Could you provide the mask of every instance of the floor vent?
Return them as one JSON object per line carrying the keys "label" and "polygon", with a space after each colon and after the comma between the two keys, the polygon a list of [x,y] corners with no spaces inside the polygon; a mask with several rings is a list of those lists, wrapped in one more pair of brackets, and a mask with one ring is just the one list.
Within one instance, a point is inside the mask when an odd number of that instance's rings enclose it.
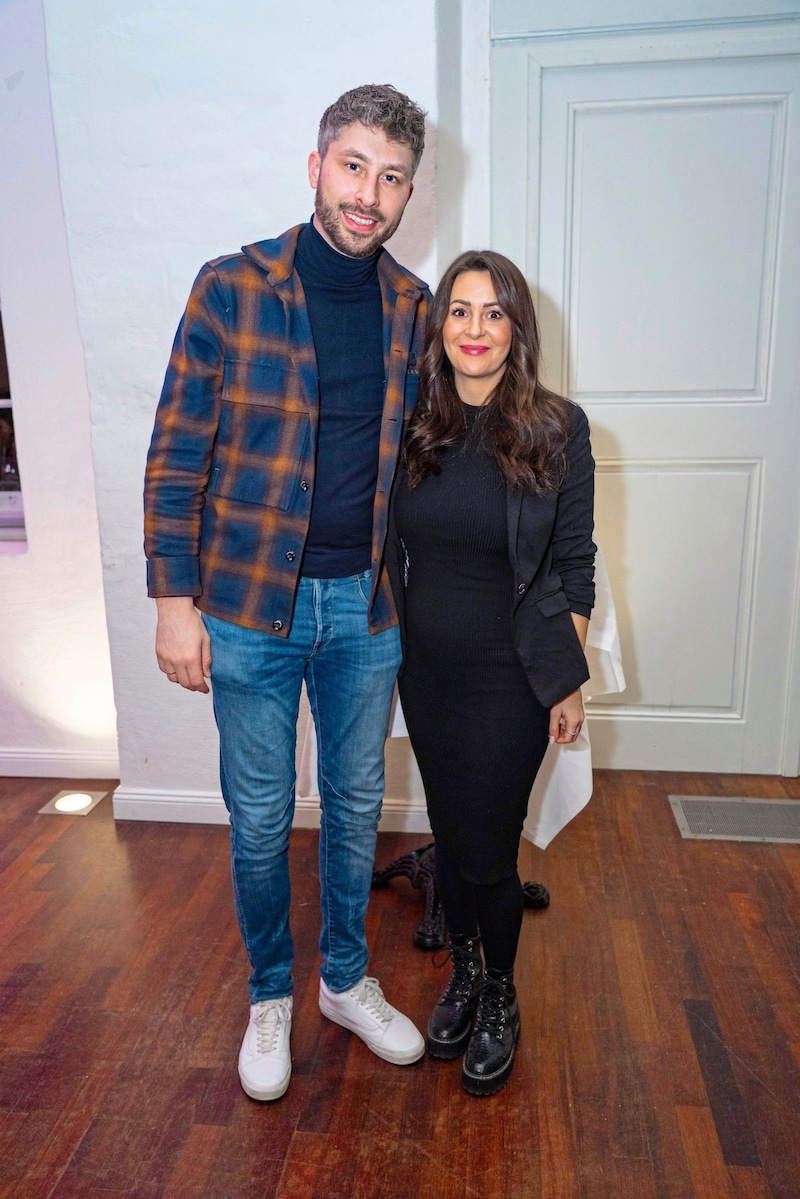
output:
{"label": "floor vent", "polygon": [[669,800],[682,838],[750,842],[800,843],[800,800],[779,800],[754,798],[704,797],[681,795],[668,795]]}

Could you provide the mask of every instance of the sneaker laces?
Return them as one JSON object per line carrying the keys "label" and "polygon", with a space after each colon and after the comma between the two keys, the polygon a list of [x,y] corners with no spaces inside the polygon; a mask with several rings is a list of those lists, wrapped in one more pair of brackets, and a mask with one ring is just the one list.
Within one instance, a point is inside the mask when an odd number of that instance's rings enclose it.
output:
{"label": "sneaker laces", "polygon": [[283,1025],[290,1020],[291,1014],[288,1004],[284,999],[264,1001],[257,1005],[258,1009],[253,1019],[256,1027],[257,1050],[258,1054],[267,1054],[274,1051]]}
{"label": "sneaker laces", "polygon": [[394,1017],[395,1011],[387,1002],[377,979],[365,976],[357,986],[351,991],[356,1001],[380,1022],[387,1025]]}

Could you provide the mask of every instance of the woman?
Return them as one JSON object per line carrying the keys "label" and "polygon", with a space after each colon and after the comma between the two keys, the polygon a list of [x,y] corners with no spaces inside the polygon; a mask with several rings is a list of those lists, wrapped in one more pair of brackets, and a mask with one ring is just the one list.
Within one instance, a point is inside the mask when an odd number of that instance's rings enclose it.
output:
{"label": "woman", "polygon": [[524,905],[516,864],[519,840],[532,785],[550,739],[568,745],[579,733],[584,717],[580,686],[588,677],[583,649],[593,600],[593,463],[585,414],[538,382],[539,334],[529,289],[519,270],[499,253],[462,253],[445,272],[434,299],[420,374],[420,400],[410,424],[395,491],[388,561],[405,644],[399,694],[423,780],[436,844],[436,875],[449,934],[453,971],[428,1024],[428,1052],[443,1059],[463,1055],[462,1083],[471,1094],[488,1095],[502,1088],[511,1073],[521,1020],[512,977]]}

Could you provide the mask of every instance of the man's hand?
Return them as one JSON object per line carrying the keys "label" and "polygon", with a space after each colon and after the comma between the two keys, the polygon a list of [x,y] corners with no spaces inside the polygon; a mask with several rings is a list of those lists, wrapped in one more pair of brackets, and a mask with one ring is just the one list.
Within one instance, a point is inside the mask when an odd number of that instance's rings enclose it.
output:
{"label": "man's hand", "polygon": [[197,609],[189,596],[156,598],[158,617],[156,636],[156,654],[159,667],[171,682],[176,683],[189,690],[208,693],[209,688],[205,680],[210,677],[211,662],[210,639]]}

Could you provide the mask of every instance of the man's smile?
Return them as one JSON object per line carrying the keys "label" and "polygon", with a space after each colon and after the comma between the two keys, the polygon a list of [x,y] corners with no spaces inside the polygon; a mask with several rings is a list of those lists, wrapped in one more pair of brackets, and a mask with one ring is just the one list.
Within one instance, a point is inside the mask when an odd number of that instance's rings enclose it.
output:
{"label": "man's smile", "polygon": [[342,209],[343,215],[347,223],[355,229],[371,232],[379,222],[377,217],[370,217],[360,213],[350,210]]}

